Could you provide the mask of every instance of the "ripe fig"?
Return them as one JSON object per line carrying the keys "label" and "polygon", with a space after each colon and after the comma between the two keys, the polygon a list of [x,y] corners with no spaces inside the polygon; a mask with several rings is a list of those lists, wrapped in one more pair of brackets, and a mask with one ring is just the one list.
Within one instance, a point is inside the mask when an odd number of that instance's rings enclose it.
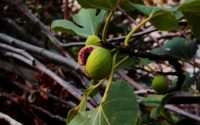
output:
{"label": "ripe fig", "polygon": [[90,45],[102,46],[101,40],[98,36],[94,35],[92,35],[88,37],[85,43],[86,47],[88,45]]}
{"label": "ripe fig", "polygon": [[152,84],[153,85],[151,85],[153,89],[159,93],[163,93],[167,92],[168,88],[168,80],[165,76],[159,75],[161,76],[157,76],[153,79]]}
{"label": "ripe fig", "polygon": [[78,59],[78,63],[84,67],[85,71],[87,76],[95,80],[99,80],[104,78],[108,76],[110,73],[112,66],[112,56],[110,51],[102,47],[90,45],[91,46],[86,46],[82,48],[79,52]]}

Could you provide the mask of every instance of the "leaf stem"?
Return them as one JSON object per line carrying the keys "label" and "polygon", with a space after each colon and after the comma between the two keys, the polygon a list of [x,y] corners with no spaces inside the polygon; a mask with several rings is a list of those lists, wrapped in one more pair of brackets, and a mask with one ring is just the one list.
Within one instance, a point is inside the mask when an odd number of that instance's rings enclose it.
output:
{"label": "leaf stem", "polygon": [[112,68],[108,81],[105,92],[101,101],[101,104],[106,100],[108,93],[109,90],[111,85],[114,73],[115,69],[115,65],[117,54],[118,56],[118,51],[114,54],[112,64]]}
{"label": "leaf stem", "polygon": [[116,63],[114,68],[117,69],[120,64],[121,64],[128,59],[129,59],[130,56],[127,56],[122,59],[117,63]]}
{"label": "leaf stem", "polygon": [[152,16],[149,16],[149,17],[145,19],[142,21],[131,30],[126,37],[125,41],[124,42],[125,46],[127,47],[129,45],[129,41],[131,37],[138,29],[152,18]]}
{"label": "leaf stem", "polygon": [[102,38],[103,43],[107,42],[106,41],[106,36],[108,27],[111,19],[112,15],[113,14],[115,9],[111,11],[110,12],[106,20],[106,22],[103,29]]}

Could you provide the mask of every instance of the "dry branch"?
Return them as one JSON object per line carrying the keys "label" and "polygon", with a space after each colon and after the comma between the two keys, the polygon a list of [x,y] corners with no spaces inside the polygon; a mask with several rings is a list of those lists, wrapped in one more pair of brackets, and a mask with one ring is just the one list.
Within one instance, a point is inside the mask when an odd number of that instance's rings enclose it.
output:
{"label": "dry branch", "polygon": [[45,35],[51,40],[53,44],[57,46],[59,49],[61,44],[61,43],[53,34],[47,27],[44,23],[39,20],[36,16],[32,14],[25,4],[23,4],[21,0],[9,0],[9,1],[18,7],[31,21],[36,24]]}
{"label": "dry branch", "polygon": [[83,74],[84,74],[84,72],[81,66],[74,61],[68,58],[62,56],[58,54],[56,54],[50,51],[43,48],[32,45],[25,42],[17,39],[15,38],[2,33],[0,33],[0,39],[5,42],[9,44],[19,46],[21,48],[26,50],[43,56],[49,59],[53,60],[62,64],[68,67],[73,69],[74,70]]}
{"label": "dry branch", "polygon": [[19,122],[7,115],[1,112],[0,113],[0,119],[4,120],[11,125],[21,125],[23,124]]}
{"label": "dry branch", "polygon": [[[43,72],[47,75],[53,79],[58,83],[64,88],[77,99],[80,101],[82,98],[82,92],[77,89],[74,87],[68,82],[64,80],[60,77],[55,74],[55,73],[50,70],[44,65],[36,59],[33,57],[28,53],[23,50],[21,50],[17,48],[11,47],[13,46],[6,45],[1,43],[0,46],[3,49],[8,51],[4,51],[4,54],[7,56],[9,56],[19,60],[37,69],[42,72]],[[94,107],[89,103],[88,102],[88,107],[90,108]]]}

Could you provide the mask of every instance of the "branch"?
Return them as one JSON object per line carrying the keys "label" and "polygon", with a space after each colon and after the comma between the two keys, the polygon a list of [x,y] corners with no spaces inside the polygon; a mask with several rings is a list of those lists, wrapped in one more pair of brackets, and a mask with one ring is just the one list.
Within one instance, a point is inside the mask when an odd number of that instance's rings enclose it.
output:
{"label": "branch", "polygon": [[[182,73],[184,72],[182,68],[182,66],[175,57],[168,55],[159,55],[147,52],[135,52],[125,48],[120,48],[118,47],[120,51],[129,55],[129,56],[133,56],[143,58],[147,58],[151,60],[160,61],[167,61],[173,66],[176,71],[176,74],[178,77],[177,85],[175,90],[181,90],[182,84],[183,84],[185,79],[185,75]],[[175,89],[171,90],[169,91],[175,91],[173,90]]]}
{"label": "branch", "polygon": [[175,106],[171,105],[167,105],[166,104],[165,109],[167,109],[173,112],[186,117],[194,120],[200,122],[200,117],[199,117],[195,115],[185,111]]}
{"label": "branch", "polygon": [[82,74],[85,74],[81,66],[74,61],[68,58],[66,58],[58,54],[56,54],[43,48],[38,47],[27,43],[23,41],[19,40],[15,38],[2,33],[0,33],[0,39],[9,44],[16,45],[23,49],[27,50],[34,53],[38,54],[60,63]]}
{"label": "branch", "polygon": [[[156,31],[156,29],[151,27],[152,28],[149,28],[144,31],[133,34],[132,37],[137,37],[145,35],[150,33]],[[127,37],[125,36],[121,36],[119,37],[108,39],[107,40],[108,42],[119,41],[121,41],[125,39]]]}
{"label": "branch", "polygon": [[37,17],[30,12],[30,9],[29,11],[25,4],[23,4],[21,0],[9,0],[12,4],[16,5],[21,11],[23,13],[34,23],[38,26],[43,33],[51,40],[53,44],[57,46],[59,48],[61,44],[61,43],[53,34],[47,27],[44,23],[40,21]]}
{"label": "branch", "polygon": [[21,125],[23,124],[15,120],[9,116],[1,112],[0,113],[0,119],[4,120],[7,124],[6,125],[9,123],[9,125]]}
{"label": "branch", "polygon": [[66,47],[77,46],[85,46],[85,42],[72,42],[68,43],[64,43],[63,42],[62,47]]}
{"label": "branch", "polygon": [[59,48],[59,49],[63,54],[69,56],[70,58],[70,55],[68,53],[64,52],[62,47],[61,44],[62,44],[61,41],[58,40],[54,35],[47,27],[44,23],[39,20],[35,15],[30,12],[25,4],[23,4],[21,0],[9,0],[12,4],[16,5],[21,11],[22,12],[34,23],[39,27],[43,34],[44,33],[56,47]]}
{"label": "branch", "polygon": [[15,73],[16,74],[22,77],[27,77],[26,78],[26,79],[31,81],[35,81],[35,72],[32,70],[23,66],[19,65],[17,65],[18,70],[20,70],[22,72],[26,72],[26,74],[23,74],[23,76],[22,75],[21,73],[16,71],[15,69],[16,67],[10,63],[2,60],[0,60],[0,68],[9,72]]}
{"label": "branch", "polygon": [[132,79],[122,71],[118,71],[118,72],[123,78],[124,79],[130,83],[136,90],[139,90],[143,89],[141,86]]}
{"label": "branch", "polygon": [[182,95],[175,95],[174,97],[170,98],[170,101],[169,99],[168,104],[194,104],[197,103],[195,104],[200,104],[200,96],[196,96]]}
{"label": "branch", "polygon": [[[37,60],[29,54],[28,53],[24,51],[13,47],[8,45],[2,44],[0,44],[0,47],[4,49],[9,49],[9,51],[14,51],[12,52],[11,52],[4,51],[6,52],[3,53],[7,56],[9,56],[17,59],[23,62],[24,62],[30,66],[31,66],[37,69],[42,72],[43,72],[47,75],[53,79],[58,83],[64,88],[77,99],[80,101],[82,99],[81,95],[82,93],[74,87],[68,82],[67,82],[58,76],[53,72],[50,70],[44,65]],[[12,53],[15,52],[19,52],[19,51],[24,53],[20,53],[21,55],[14,53]],[[89,108],[92,108],[93,107],[89,102],[88,104]]]}
{"label": "branch", "polygon": [[[66,106],[70,106],[68,107],[72,108],[76,107],[76,104],[70,101],[67,101],[61,98],[51,94],[52,93],[46,92],[38,87],[36,86],[35,85],[34,88],[35,88],[39,91],[45,94],[49,97],[66,105]],[[13,83],[13,84],[17,86],[17,87],[30,94],[32,93],[32,89],[30,87],[24,86],[19,83],[15,81],[11,83]],[[32,87],[34,87],[32,86],[30,86]]]}
{"label": "branch", "polygon": [[41,107],[39,107],[35,105],[30,105],[30,107],[35,109],[45,114],[51,118],[53,118],[63,122],[66,122],[66,118],[60,117],[62,116],[52,114],[52,113],[45,109]]}
{"label": "branch", "polygon": [[11,19],[9,18],[1,18],[0,16],[0,20],[2,20],[10,25],[11,27],[16,29],[19,33],[23,35],[23,37],[27,38],[26,39],[31,41],[31,44],[38,46],[42,46],[41,47],[45,45],[42,44],[43,42],[39,40],[35,37],[34,37],[26,32],[23,28],[22,28],[16,23]]}
{"label": "branch", "polygon": [[[2,33],[0,33],[0,39],[7,43],[12,45],[19,46],[21,48],[34,53],[39,55],[43,55],[42,56],[59,63],[72,69],[76,72],[80,74],[81,80],[85,82],[82,82],[85,87],[88,88],[90,85],[88,78],[85,75],[85,73],[82,67],[76,62],[68,58],[62,56],[58,54],[52,52],[43,48],[32,45],[25,42],[17,39],[15,38]],[[101,99],[94,97],[97,102],[99,102],[99,100]]]}

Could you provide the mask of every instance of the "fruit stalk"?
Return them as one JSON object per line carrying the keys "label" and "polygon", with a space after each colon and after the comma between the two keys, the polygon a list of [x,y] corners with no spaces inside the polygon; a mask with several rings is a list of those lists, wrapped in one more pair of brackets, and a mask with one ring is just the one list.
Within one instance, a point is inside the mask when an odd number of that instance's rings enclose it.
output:
{"label": "fruit stalk", "polygon": [[125,41],[124,42],[125,46],[127,47],[129,45],[129,41],[131,37],[138,29],[152,18],[152,16],[149,16],[149,17],[145,19],[133,28],[126,37]]}
{"label": "fruit stalk", "polygon": [[115,66],[116,58],[118,54],[118,50],[114,55],[113,57],[112,66],[111,72],[109,77],[108,81],[105,92],[101,101],[101,104],[106,100],[108,93],[109,90],[112,82],[113,76],[115,71],[115,67],[113,66]]}
{"label": "fruit stalk", "polygon": [[105,24],[103,29],[102,36],[102,40],[104,44],[106,41],[106,36],[108,27],[112,16],[114,12],[114,10],[110,11],[110,12],[108,16]]}

